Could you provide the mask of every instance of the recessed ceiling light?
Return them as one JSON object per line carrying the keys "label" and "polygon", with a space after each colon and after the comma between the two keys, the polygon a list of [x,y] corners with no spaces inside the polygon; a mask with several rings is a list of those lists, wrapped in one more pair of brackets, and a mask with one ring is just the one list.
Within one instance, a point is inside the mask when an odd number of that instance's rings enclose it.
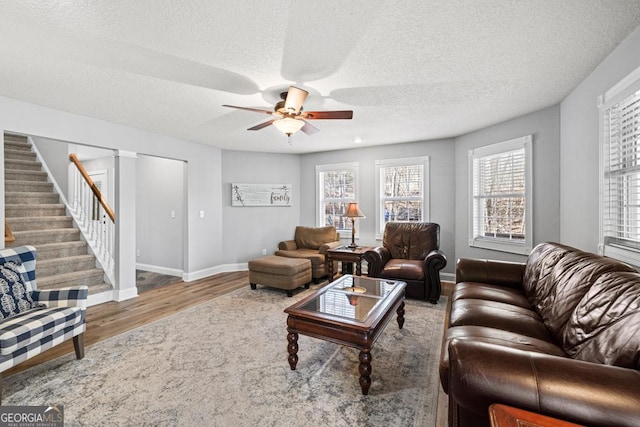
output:
{"label": "recessed ceiling light", "polygon": [[363,142],[363,140],[359,137],[354,137],[353,141],[355,144],[359,144]]}

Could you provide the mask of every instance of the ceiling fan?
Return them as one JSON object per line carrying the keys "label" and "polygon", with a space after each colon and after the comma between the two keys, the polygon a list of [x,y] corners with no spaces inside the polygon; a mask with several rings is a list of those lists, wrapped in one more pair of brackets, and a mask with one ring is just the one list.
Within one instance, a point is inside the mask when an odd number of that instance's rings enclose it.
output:
{"label": "ceiling fan", "polygon": [[225,107],[233,108],[276,116],[275,118],[252,127],[247,130],[259,130],[273,124],[277,128],[289,137],[297,131],[302,130],[305,134],[310,135],[318,132],[319,130],[308,122],[308,120],[341,119],[352,119],[353,115],[353,111],[349,110],[335,111],[303,111],[303,104],[309,93],[304,90],[291,85],[287,91],[280,94],[281,100],[275,106],[273,111],[253,108],[228,105],[222,105]]}

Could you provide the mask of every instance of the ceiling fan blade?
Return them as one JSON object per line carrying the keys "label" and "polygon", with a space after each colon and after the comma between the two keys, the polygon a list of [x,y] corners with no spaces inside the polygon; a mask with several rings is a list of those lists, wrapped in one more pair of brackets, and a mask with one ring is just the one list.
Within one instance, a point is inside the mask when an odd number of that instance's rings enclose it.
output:
{"label": "ceiling fan blade", "polygon": [[352,119],[353,115],[353,111],[349,110],[344,110],[342,111],[318,111],[304,112],[300,115],[304,119],[310,120],[329,119]]}
{"label": "ceiling fan blade", "polygon": [[248,130],[259,130],[264,128],[272,124],[276,119],[273,119],[262,123],[247,129]]}
{"label": "ceiling fan blade", "polygon": [[305,123],[301,129],[301,131],[308,135],[312,135],[319,132],[319,129],[318,129],[306,121],[305,120],[301,120]]}
{"label": "ceiling fan blade", "polygon": [[295,86],[291,86],[288,91],[286,98],[284,107],[287,112],[293,112],[296,116],[300,111],[305,100],[308,95],[308,92]]}
{"label": "ceiling fan blade", "polygon": [[229,105],[225,104],[224,103],[223,107],[227,107],[232,108],[244,110],[254,112],[262,113],[270,115],[274,115],[273,111],[261,109],[245,107]]}

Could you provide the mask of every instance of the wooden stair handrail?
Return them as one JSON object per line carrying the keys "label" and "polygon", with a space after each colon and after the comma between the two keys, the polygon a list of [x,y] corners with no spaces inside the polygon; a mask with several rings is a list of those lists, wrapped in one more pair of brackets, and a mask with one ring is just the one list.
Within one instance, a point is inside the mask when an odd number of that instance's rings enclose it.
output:
{"label": "wooden stair handrail", "polygon": [[102,195],[100,191],[96,186],[94,182],[85,169],[74,153],[71,153],[69,156],[70,161],[75,164],[75,165],[99,202],[104,209],[109,218],[115,223],[115,215],[113,211],[107,202]]}
{"label": "wooden stair handrail", "polygon": [[15,241],[15,237],[12,232],[8,224],[5,219],[5,243],[11,243]]}

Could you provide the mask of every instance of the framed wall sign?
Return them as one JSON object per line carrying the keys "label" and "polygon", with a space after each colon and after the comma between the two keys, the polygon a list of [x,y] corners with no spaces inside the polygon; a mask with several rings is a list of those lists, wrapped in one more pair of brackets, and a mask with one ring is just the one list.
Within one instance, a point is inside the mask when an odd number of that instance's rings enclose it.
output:
{"label": "framed wall sign", "polygon": [[291,206],[291,184],[262,184],[240,183],[232,183],[231,188],[232,206]]}

